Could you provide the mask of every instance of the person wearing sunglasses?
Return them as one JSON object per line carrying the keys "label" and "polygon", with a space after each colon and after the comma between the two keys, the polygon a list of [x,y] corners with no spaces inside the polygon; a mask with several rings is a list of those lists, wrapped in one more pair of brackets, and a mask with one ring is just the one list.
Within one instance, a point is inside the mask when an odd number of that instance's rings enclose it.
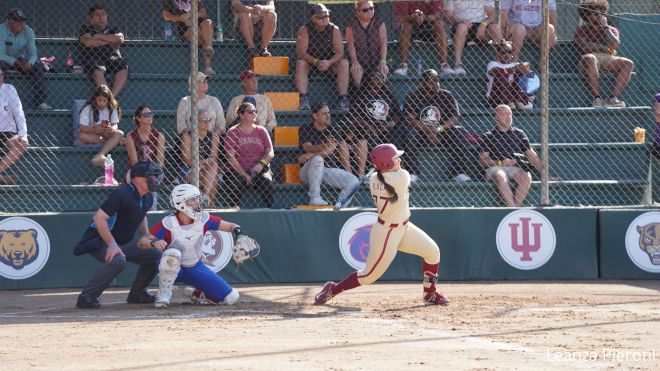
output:
{"label": "person wearing sunglasses", "polygon": [[[207,94],[210,82],[210,77],[199,70],[196,76],[189,76],[188,81],[188,87],[191,88],[193,83],[193,79],[197,79],[197,104],[198,110],[206,110],[211,120],[209,123],[209,130],[217,132],[220,136],[226,132],[226,124],[224,110],[222,104],[218,98]],[[176,113],[176,121],[177,131],[179,135],[191,131],[193,123],[191,121],[191,96],[189,95],[180,99]]]}
{"label": "person wearing sunglasses", "polygon": [[[593,96],[592,107],[596,108],[611,107],[625,108],[626,103],[618,97],[629,83],[635,63],[627,58],[619,56],[617,51],[621,45],[620,34],[618,29],[608,24],[608,20],[606,16],[608,8],[607,1],[597,0],[590,0],[585,2],[578,7],[578,15],[584,23],[578,27],[573,37],[582,54],[579,65],[586,77],[591,92]],[[617,75],[609,98],[605,99],[601,98],[599,79],[601,71],[611,72]]]}
{"label": "person wearing sunglasses", "polygon": [[[130,169],[140,162],[152,162],[156,163],[162,168],[164,168],[165,149],[165,136],[153,127],[154,113],[148,105],[142,105],[137,107],[134,113],[133,118],[136,128],[127,134],[125,143],[128,157],[128,170],[126,178],[126,183],[130,183]],[[154,200],[154,206],[158,203]]]}
{"label": "person wearing sunglasses", "polygon": [[[221,139],[219,135],[208,128],[211,120],[207,111],[203,110],[198,110],[198,117],[199,162],[200,169],[199,180],[200,191],[208,198],[210,208],[214,207],[216,200],[218,183],[217,177],[219,171],[218,158]],[[190,133],[184,133],[181,137],[180,149],[181,153],[181,161],[185,171],[189,175],[183,181],[190,184],[191,180],[190,168],[192,167],[192,138]]]}
{"label": "person wearing sunglasses", "polygon": [[296,48],[297,58],[295,76],[296,87],[300,95],[300,110],[310,110],[310,101],[308,96],[309,78],[309,72],[325,74],[325,73],[335,73],[337,90],[339,94],[337,108],[341,110],[348,110],[349,106],[348,94],[349,74],[349,64],[344,55],[344,50],[341,33],[338,27],[329,21],[331,11],[322,4],[314,4],[310,10],[310,20],[298,29]]}
{"label": "person wearing sunglasses", "polygon": [[441,73],[444,75],[451,75],[455,72],[449,67],[447,54],[448,40],[444,27],[443,16],[443,4],[441,0],[421,1],[398,0],[393,2],[393,11],[400,26],[400,30],[399,39],[400,43],[401,63],[393,73],[397,75],[408,76],[408,60],[410,44],[412,40],[417,40],[435,43],[441,63]]}
{"label": "person wearing sunglasses", "polygon": [[226,190],[229,208],[238,208],[244,190],[248,188],[257,192],[262,201],[262,206],[266,208],[272,208],[274,199],[273,192],[273,177],[268,164],[274,159],[274,152],[271,140],[266,129],[256,124],[257,118],[257,109],[252,103],[242,103],[237,110],[239,121],[238,125],[231,127],[227,132],[225,143],[226,156],[231,167],[226,176]]}
{"label": "person wearing sunglasses", "polygon": [[13,85],[4,83],[5,75],[3,69],[0,69],[0,185],[15,185],[18,181],[18,177],[14,174],[7,174],[7,170],[19,160],[28,148],[28,143],[27,126],[25,116],[21,102],[16,89]]}
{"label": "person wearing sunglasses", "polygon": [[345,30],[346,38],[346,43],[351,62],[350,73],[354,83],[357,87],[361,86],[363,76],[375,71],[379,71],[382,75],[387,76],[389,72],[387,64],[387,31],[386,26],[382,19],[376,15],[374,5],[372,1],[361,0],[356,2],[355,6],[356,16],[350,20]]}
{"label": "person wearing sunglasses", "polygon": [[488,80],[487,95],[488,103],[493,107],[503,104],[507,105],[512,109],[528,110],[534,108],[530,97],[521,90],[518,84],[518,80],[531,72],[529,63],[524,63],[514,62],[513,47],[510,41],[503,40],[493,46],[496,60],[490,61],[487,66],[487,76]]}

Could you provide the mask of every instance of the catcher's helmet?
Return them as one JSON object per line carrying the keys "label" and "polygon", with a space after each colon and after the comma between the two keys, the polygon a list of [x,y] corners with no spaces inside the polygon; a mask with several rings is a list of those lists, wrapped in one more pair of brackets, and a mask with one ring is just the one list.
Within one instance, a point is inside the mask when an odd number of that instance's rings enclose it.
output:
{"label": "catcher's helmet", "polygon": [[202,197],[200,190],[192,184],[179,184],[172,190],[170,202],[173,208],[182,212],[194,220],[200,220],[202,217]]}
{"label": "catcher's helmet", "polygon": [[375,167],[379,171],[388,171],[392,169],[395,164],[394,160],[400,156],[405,152],[398,150],[393,144],[387,143],[385,144],[381,144],[373,148],[371,152],[371,160]]}

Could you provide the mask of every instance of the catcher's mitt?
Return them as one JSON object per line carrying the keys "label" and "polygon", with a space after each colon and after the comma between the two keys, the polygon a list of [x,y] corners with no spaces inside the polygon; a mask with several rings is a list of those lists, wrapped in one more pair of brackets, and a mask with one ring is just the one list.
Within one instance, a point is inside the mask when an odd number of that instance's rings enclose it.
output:
{"label": "catcher's mitt", "polygon": [[237,265],[237,269],[243,263],[248,260],[255,258],[260,252],[260,247],[256,240],[248,236],[244,235],[239,235],[236,240],[234,245],[232,257],[234,261]]}

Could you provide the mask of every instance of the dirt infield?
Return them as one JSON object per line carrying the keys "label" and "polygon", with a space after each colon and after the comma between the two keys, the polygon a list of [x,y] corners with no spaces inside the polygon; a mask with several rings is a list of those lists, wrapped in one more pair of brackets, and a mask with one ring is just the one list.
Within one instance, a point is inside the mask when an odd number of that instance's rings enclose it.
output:
{"label": "dirt infield", "polygon": [[78,311],[74,306],[77,291],[70,290],[0,291],[0,362],[3,370],[46,369],[276,369],[280,370],[435,369],[631,369],[646,370],[659,369],[660,351],[657,342],[660,331],[660,281],[550,282],[549,283],[492,282],[442,283],[441,289],[453,302],[447,307],[421,306],[421,284],[378,284],[349,291],[333,299],[328,306],[315,307],[309,304],[320,285],[262,286],[239,287],[242,300],[235,306],[205,306],[184,304],[181,287],[174,294],[175,306],[158,310],[146,305],[125,304],[126,290],[112,289],[102,296],[103,309]]}

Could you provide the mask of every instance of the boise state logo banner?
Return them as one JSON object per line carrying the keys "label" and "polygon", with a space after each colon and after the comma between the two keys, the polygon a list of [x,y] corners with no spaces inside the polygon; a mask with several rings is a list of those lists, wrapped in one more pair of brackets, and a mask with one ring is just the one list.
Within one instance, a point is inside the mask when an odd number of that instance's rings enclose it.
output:
{"label": "boise state logo banner", "polygon": [[556,243],[556,235],[553,227],[549,220],[539,212],[532,210],[518,210],[510,213],[503,218],[498,227],[496,235],[497,248],[501,256],[507,263],[515,268],[522,270],[531,270],[539,268],[549,261],[554,252]]}
{"label": "boise state logo banner", "polygon": [[210,230],[205,233],[202,242],[202,260],[210,269],[216,273],[223,269],[228,263],[232,256],[234,242],[232,233],[215,230]]}
{"label": "boise state logo banner", "polygon": [[625,242],[627,253],[632,262],[639,268],[650,273],[660,273],[660,212],[647,212],[638,216],[628,227],[625,237]]}
{"label": "boise state logo banner", "polygon": [[347,263],[353,268],[357,270],[362,269],[365,265],[369,250],[370,234],[372,224],[376,222],[378,214],[374,212],[363,212],[355,215],[346,221],[341,230],[339,236],[339,248],[342,256]]}
{"label": "boise state logo banner", "polygon": [[7,278],[15,280],[26,279],[38,273],[45,265],[48,260],[50,252],[50,243],[49,238],[46,232],[40,224],[31,219],[23,217],[11,217],[0,221],[0,275]]}

